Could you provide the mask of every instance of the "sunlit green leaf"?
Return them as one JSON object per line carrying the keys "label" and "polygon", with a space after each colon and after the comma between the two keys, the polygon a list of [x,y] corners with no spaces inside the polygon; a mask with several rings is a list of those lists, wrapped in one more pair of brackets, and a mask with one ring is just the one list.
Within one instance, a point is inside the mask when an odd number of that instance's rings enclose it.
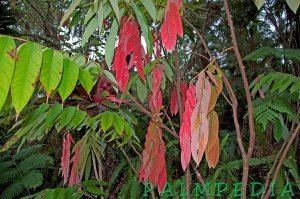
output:
{"label": "sunlit green leaf", "polygon": [[15,70],[11,86],[12,101],[15,107],[17,113],[20,113],[29,101],[34,91],[35,87],[35,83],[37,79],[40,70],[42,59],[42,51],[41,46],[37,44],[32,42],[28,42],[20,46],[18,52],[18,58],[16,62]]}
{"label": "sunlit green leaf", "polygon": [[44,50],[43,55],[42,65],[41,72],[40,80],[46,91],[48,96],[57,88],[60,82],[62,76],[63,68],[63,57],[61,53],[48,48],[49,49]]}
{"label": "sunlit green leaf", "polygon": [[8,94],[11,83],[11,82],[13,75],[15,66],[16,48],[14,40],[12,38],[4,36],[1,36],[0,39],[0,110],[5,102]]}
{"label": "sunlit green leaf", "polygon": [[89,71],[82,69],[80,69],[79,75],[79,79],[81,84],[84,88],[89,95],[91,91],[96,82],[94,77]]}
{"label": "sunlit green leaf", "polygon": [[101,123],[101,129],[105,132],[112,126],[114,119],[114,114],[112,112],[108,111],[107,111],[103,113],[102,112],[100,121]]}
{"label": "sunlit green leaf", "polygon": [[63,63],[64,67],[63,72],[62,79],[59,86],[58,91],[63,101],[71,94],[76,85],[79,73],[79,68],[77,64],[73,61],[66,59],[64,59]]}

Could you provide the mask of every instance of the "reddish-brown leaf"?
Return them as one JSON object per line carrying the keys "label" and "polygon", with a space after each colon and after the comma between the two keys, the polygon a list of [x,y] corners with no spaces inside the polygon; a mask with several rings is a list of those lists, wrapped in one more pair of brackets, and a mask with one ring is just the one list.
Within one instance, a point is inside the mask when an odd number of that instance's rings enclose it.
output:
{"label": "reddish-brown leaf", "polygon": [[178,100],[176,87],[174,87],[171,94],[170,105],[170,111],[172,116],[176,115],[178,112]]}
{"label": "reddish-brown leaf", "polygon": [[149,95],[149,99],[148,97],[149,102],[149,106],[152,113],[159,113],[162,107],[162,97],[161,84],[163,76],[163,69],[164,71],[163,65],[158,65],[157,67],[153,69],[152,74],[152,89]]}
{"label": "reddish-brown leaf", "polygon": [[191,148],[192,156],[198,166],[202,158],[208,141],[209,127],[208,118],[207,118],[209,106],[211,91],[211,87],[210,82],[206,79],[204,77],[204,73],[203,73],[198,76],[198,79],[196,85],[196,96],[197,102],[194,109],[193,109],[191,121]]}
{"label": "reddish-brown leaf", "polygon": [[210,99],[208,112],[210,113],[214,108],[216,104],[218,96],[218,94],[216,88],[217,87],[211,86],[211,94]]}
{"label": "reddish-brown leaf", "polygon": [[216,80],[218,82],[218,86],[217,84],[216,88],[218,95],[222,92],[223,88],[223,81],[221,77],[217,77]]}
{"label": "reddish-brown leaf", "polygon": [[209,114],[209,134],[207,146],[205,151],[207,163],[208,163],[209,168],[213,168],[217,165],[219,158],[219,139],[218,135],[219,129],[219,122],[217,113],[214,111]]}
{"label": "reddish-brown leaf", "polygon": [[79,176],[78,167],[80,152],[80,148],[78,145],[75,149],[75,153],[72,159],[72,166],[69,182],[68,186],[71,186],[75,184],[79,184],[81,180],[80,180]]}
{"label": "reddish-brown leaf", "polygon": [[64,179],[64,184],[66,184],[69,176],[70,160],[70,152],[71,144],[73,141],[73,139],[70,133],[67,133],[66,137],[63,140],[63,149],[61,159],[61,167],[62,175]]}
{"label": "reddish-brown leaf", "polygon": [[184,110],[182,122],[180,129],[179,135],[181,150],[181,164],[184,171],[187,167],[190,161],[191,155],[191,128],[190,130],[191,122],[191,114],[196,102],[195,95],[195,87],[191,84],[186,92],[186,99],[184,102]]}
{"label": "reddish-brown leaf", "polygon": [[180,0],[168,0],[168,1],[166,9],[164,21],[161,28],[161,33],[162,43],[165,48],[169,51],[173,50],[176,44],[177,36],[182,36],[183,34],[183,30],[181,18],[180,13],[180,6],[182,5],[182,1]]}
{"label": "reddish-brown leaf", "polygon": [[180,90],[182,98],[182,102],[185,102],[186,100],[186,93],[188,89],[188,86],[186,82],[182,82],[180,86]]}
{"label": "reddish-brown leaf", "polygon": [[166,182],[167,172],[166,174],[166,169],[165,154],[166,150],[164,142],[162,138],[162,130],[157,126],[156,126],[154,122],[150,122],[147,132],[145,146],[145,148],[142,155],[142,162],[140,170],[139,177],[140,181],[145,181],[147,180],[154,185],[158,186],[158,191],[160,192],[164,189]]}

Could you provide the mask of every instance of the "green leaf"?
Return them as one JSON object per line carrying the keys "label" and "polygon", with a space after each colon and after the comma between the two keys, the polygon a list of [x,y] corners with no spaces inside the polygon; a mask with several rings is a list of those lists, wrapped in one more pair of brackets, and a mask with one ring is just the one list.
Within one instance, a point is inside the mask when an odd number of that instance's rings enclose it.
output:
{"label": "green leaf", "polygon": [[4,36],[1,36],[0,39],[0,110],[5,102],[7,97],[13,76],[15,65],[15,56],[16,51],[15,48],[16,48],[14,40],[12,38]]}
{"label": "green leaf", "polygon": [[156,20],[157,13],[155,7],[152,0],[141,0],[142,3],[147,11],[150,15],[153,20],[153,21],[157,21]]}
{"label": "green leaf", "polygon": [[277,142],[279,142],[282,137],[282,128],[280,120],[279,119],[275,121],[274,124],[273,131],[274,137]]}
{"label": "green leaf", "polygon": [[70,6],[65,13],[61,20],[60,25],[61,27],[63,24],[69,17],[76,7],[80,4],[81,0],[74,0],[71,4]]}
{"label": "green leaf", "polygon": [[54,124],[56,120],[60,115],[63,109],[61,104],[58,103],[56,104],[52,107],[49,110],[46,117],[45,122],[48,129],[52,128],[52,127]]}
{"label": "green leaf", "polygon": [[104,191],[98,187],[96,186],[88,186],[87,188],[86,186],[86,191],[94,195],[100,196],[98,195],[104,195]]}
{"label": "green leaf", "polygon": [[282,137],[284,138],[285,141],[287,139],[289,135],[289,131],[287,127],[284,122],[284,121],[283,117],[280,113],[279,118],[281,124],[282,130],[281,128],[282,133]]}
{"label": "green leaf", "polygon": [[23,124],[24,126],[28,125],[32,123],[35,123],[37,119],[43,115],[49,108],[50,107],[49,104],[43,103],[45,104],[41,104],[38,108],[33,111],[31,111],[26,119],[26,120]]}
{"label": "green leaf", "polygon": [[143,84],[139,78],[138,78],[136,82],[137,86],[137,94],[139,99],[143,102],[146,100],[148,92],[147,91],[147,87]]}
{"label": "green leaf", "polygon": [[300,4],[300,1],[298,0],[286,0],[287,3],[293,12],[296,14]]}
{"label": "green leaf", "polygon": [[60,82],[62,74],[63,68],[63,57],[61,53],[48,48],[43,52],[43,58],[41,72],[40,80],[46,91],[48,96],[57,88]]}
{"label": "green leaf", "polygon": [[123,117],[122,118],[119,114],[115,114],[114,121],[114,123],[113,124],[116,131],[120,136],[124,130],[125,125],[125,121]]}
{"label": "green leaf", "polygon": [[25,135],[29,132],[34,125],[34,124],[35,123],[31,124],[25,127],[20,129],[1,147],[0,152],[6,151],[7,150],[13,145],[17,142]]}
{"label": "green leaf", "polygon": [[114,54],[115,42],[117,37],[118,27],[118,23],[116,19],[115,19],[112,24],[110,31],[110,32],[106,41],[105,48],[105,59],[108,66],[110,67],[112,63]]}
{"label": "green leaf", "polygon": [[63,128],[67,126],[71,121],[73,117],[74,116],[77,109],[77,108],[73,106],[68,106],[70,107],[65,107],[67,108],[63,109],[59,123],[59,128]]}
{"label": "green leaf", "polygon": [[109,0],[112,7],[119,23],[120,20],[120,12],[117,0]]}
{"label": "green leaf", "polygon": [[79,67],[80,65],[80,67],[86,64],[87,59],[84,55],[80,54],[77,54],[77,53],[71,57],[70,60],[71,60],[78,64]]}
{"label": "green leaf", "polygon": [[96,15],[89,23],[87,27],[85,28],[82,38],[82,46],[84,46],[88,41],[88,40],[95,30],[97,29],[99,21],[98,22],[98,18]]}
{"label": "green leaf", "polygon": [[81,22],[79,22],[81,18],[81,12],[82,11],[78,10],[72,14],[72,19],[69,25],[69,27],[70,29],[79,23]]}
{"label": "green leaf", "polygon": [[35,188],[34,189],[40,186],[41,184],[42,186],[43,179],[43,175],[38,171],[34,170],[30,172],[25,175],[22,180],[22,184],[24,184],[24,185],[27,189],[31,189]]}
{"label": "green leaf", "polygon": [[42,59],[42,51],[41,46],[37,44],[32,42],[28,42],[20,46],[18,53],[18,58],[16,62],[15,70],[11,86],[12,101],[18,115],[29,101],[34,91],[35,87],[35,83],[38,76],[41,65]]}
{"label": "green leaf", "polygon": [[101,34],[103,23],[104,16],[103,9],[104,9],[103,6],[103,1],[101,0],[99,2],[97,14],[99,24],[98,25],[98,29],[99,35]]}
{"label": "green leaf", "polygon": [[135,1],[131,0],[130,2],[136,16],[140,25],[146,42],[149,55],[150,54],[152,54],[153,48],[153,40],[152,35],[149,29],[149,26],[145,17],[134,2]]}
{"label": "green leaf", "polygon": [[265,2],[265,0],[254,0],[255,5],[257,6],[258,10],[260,10],[260,9],[263,5]]}
{"label": "green leaf", "polygon": [[109,184],[103,181],[99,180],[86,180],[88,181],[83,181],[82,183],[85,187],[92,186],[108,186]]}
{"label": "green leaf", "polygon": [[86,15],[85,16],[84,20],[84,24],[85,26],[96,13],[96,8],[95,10],[94,4],[92,4],[89,9]]}
{"label": "green leaf", "polygon": [[163,61],[165,68],[165,73],[170,82],[173,82],[173,72],[171,67],[168,63],[168,61],[167,63],[164,59]]}
{"label": "green leaf", "polygon": [[71,120],[69,124],[68,124],[66,129],[69,130],[69,129],[73,129],[77,127],[84,121],[87,116],[87,113],[83,111],[77,110]]}
{"label": "green leaf", "polygon": [[78,77],[79,72],[79,68],[77,64],[73,61],[66,59],[64,59],[63,63],[64,67],[63,72],[62,79],[59,86],[58,91],[63,101],[71,94],[76,85]]}
{"label": "green leaf", "polygon": [[86,70],[80,69],[79,78],[81,84],[89,95],[91,91],[96,82],[95,83],[95,79],[94,77],[90,72]]}
{"label": "green leaf", "polygon": [[161,84],[161,88],[163,92],[166,87],[166,76],[164,73],[162,79]]}
{"label": "green leaf", "polygon": [[114,114],[111,112],[109,111],[107,111],[103,113],[102,112],[100,120],[101,124],[101,129],[105,132],[112,126],[114,119]]}

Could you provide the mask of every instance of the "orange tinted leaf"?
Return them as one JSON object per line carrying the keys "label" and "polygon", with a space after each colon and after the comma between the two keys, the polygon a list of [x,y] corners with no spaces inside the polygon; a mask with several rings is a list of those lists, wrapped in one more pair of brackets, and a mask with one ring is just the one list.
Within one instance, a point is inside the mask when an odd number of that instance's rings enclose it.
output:
{"label": "orange tinted leaf", "polygon": [[209,114],[209,134],[207,146],[205,151],[207,163],[208,163],[209,168],[213,168],[217,165],[219,158],[219,139],[218,135],[219,129],[219,122],[217,113],[214,111]]}
{"label": "orange tinted leaf", "polygon": [[142,162],[140,170],[139,177],[140,181],[145,181],[147,180],[154,185],[158,186],[158,191],[161,192],[164,188],[166,183],[167,177],[166,169],[165,154],[166,150],[165,145],[162,138],[162,130],[152,122],[150,122],[147,132],[145,146],[145,148],[142,155]]}
{"label": "orange tinted leaf", "polygon": [[[197,103],[193,111],[192,116],[191,126],[193,127],[191,133],[191,148],[192,156],[198,166],[201,161],[206,147],[207,146],[209,130],[209,125],[207,117],[210,99],[211,93],[211,87],[210,82],[206,79],[204,78],[204,74],[200,74],[196,83],[196,95]],[[200,117],[201,119],[201,125],[196,125]]]}
{"label": "orange tinted leaf", "polygon": [[216,77],[217,84],[216,88],[218,95],[222,92],[223,88],[223,81],[221,77]]}
{"label": "orange tinted leaf", "polygon": [[214,108],[216,104],[218,95],[216,88],[217,87],[211,86],[211,94],[210,99],[208,112],[210,113]]}

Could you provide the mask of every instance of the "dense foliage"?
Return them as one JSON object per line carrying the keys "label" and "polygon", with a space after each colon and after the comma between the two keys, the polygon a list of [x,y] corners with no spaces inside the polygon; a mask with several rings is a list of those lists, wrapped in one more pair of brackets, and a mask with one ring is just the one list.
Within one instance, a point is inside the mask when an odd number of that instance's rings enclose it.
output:
{"label": "dense foliage", "polygon": [[69,0],[65,1],[15,0],[9,3],[0,0],[0,198],[162,198],[239,197],[246,198],[260,196],[267,198],[271,196],[292,198],[299,196],[299,155],[300,39],[300,27],[299,0],[223,0]]}

